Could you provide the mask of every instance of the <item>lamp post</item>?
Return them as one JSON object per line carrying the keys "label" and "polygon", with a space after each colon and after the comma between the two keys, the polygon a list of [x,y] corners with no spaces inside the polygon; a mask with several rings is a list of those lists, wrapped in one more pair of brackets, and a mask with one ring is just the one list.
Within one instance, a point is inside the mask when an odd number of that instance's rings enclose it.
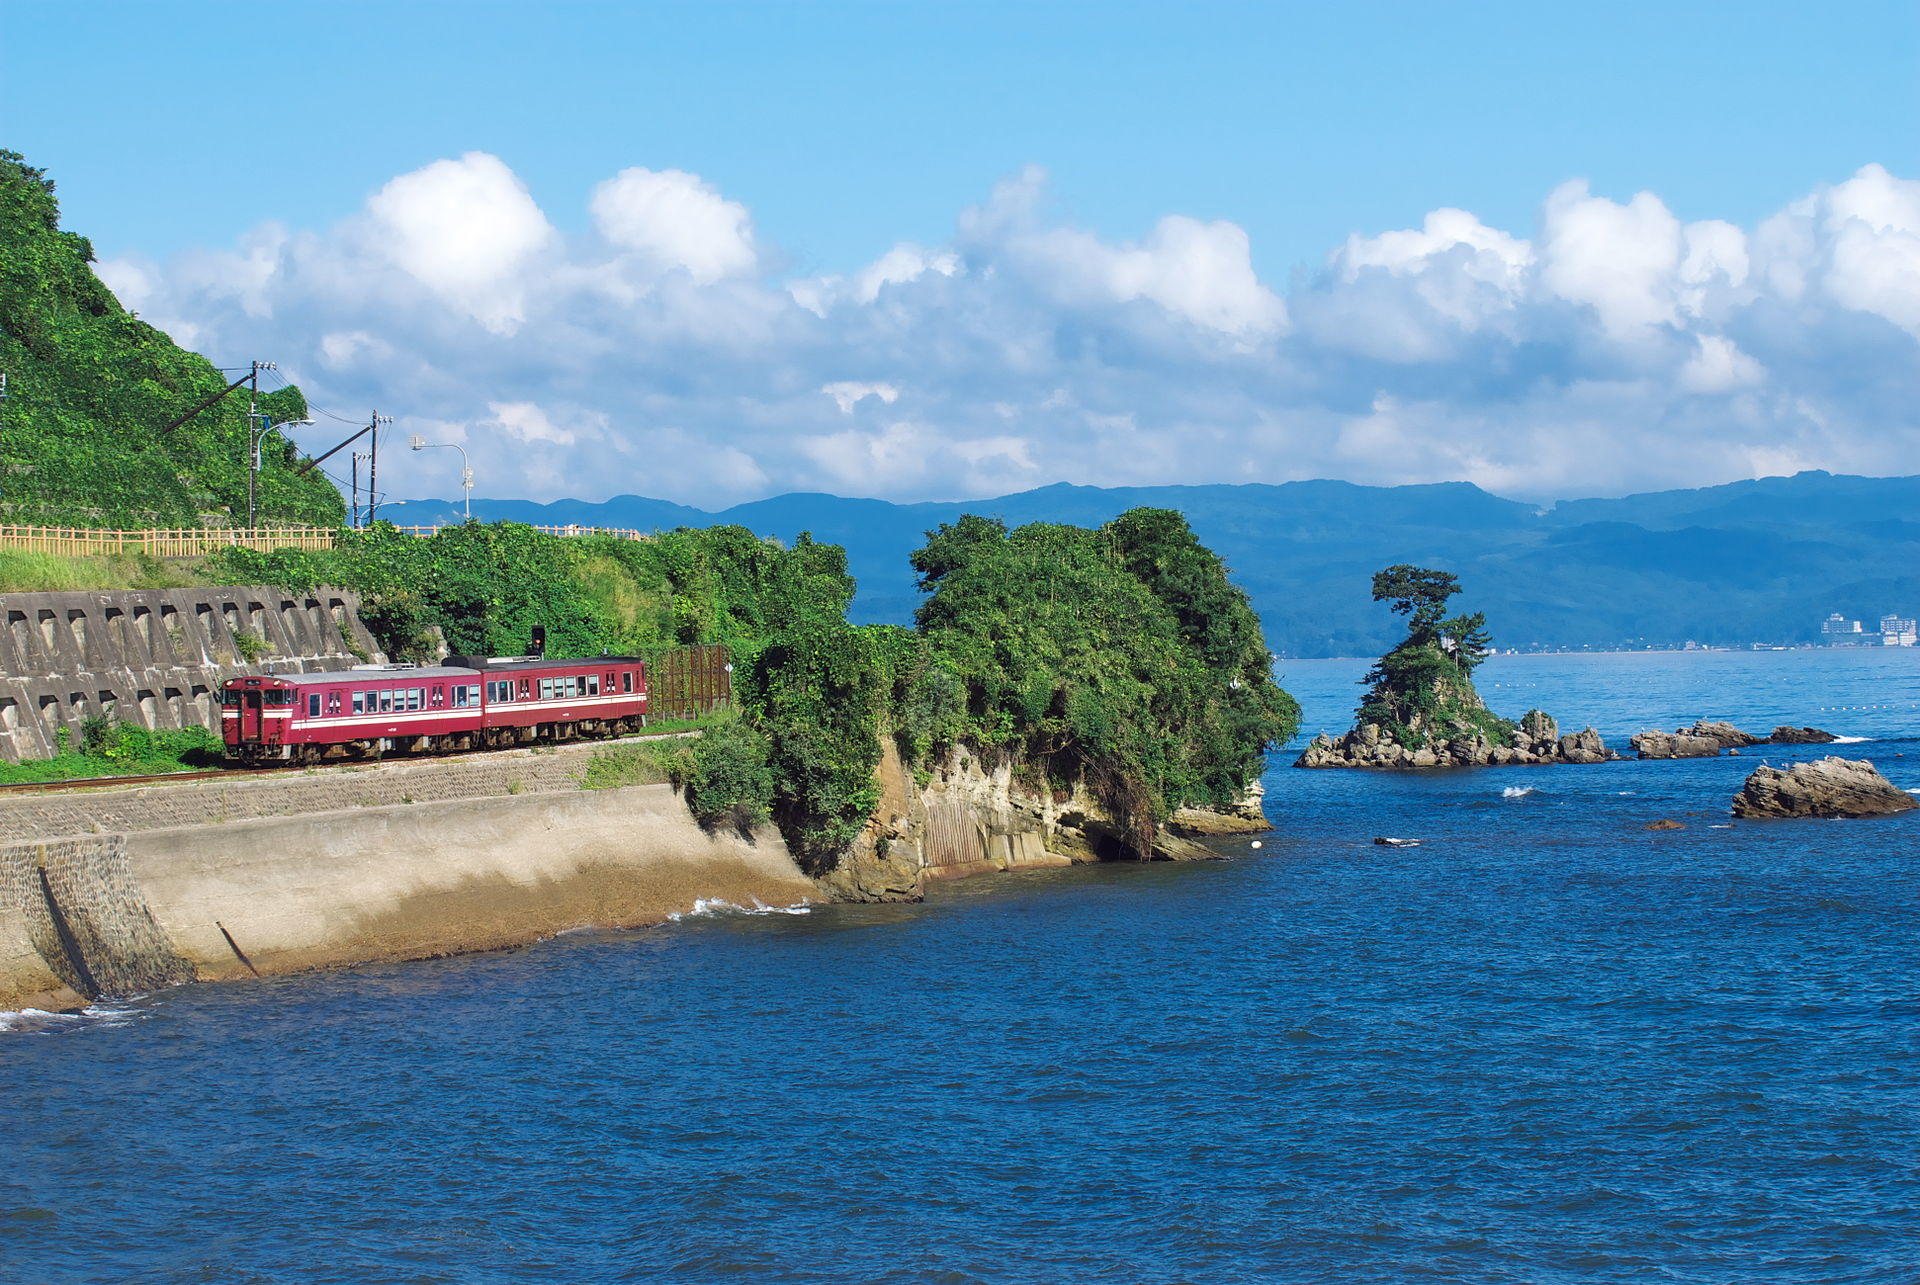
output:
{"label": "lamp post", "polygon": [[311,426],[316,422],[311,419],[299,419],[270,423],[268,415],[249,416],[248,477],[248,496],[247,529],[253,529],[256,521],[257,495],[257,481],[261,468],[261,447],[264,439],[270,432],[291,428]]}
{"label": "lamp post", "polygon": [[473,472],[468,463],[468,458],[462,446],[454,443],[428,443],[422,435],[410,435],[409,441],[410,449],[417,452],[426,449],[450,448],[460,452],[462,460],[462,481],[464,492],[464,520],[471,522],[471,492],[473,488]]}

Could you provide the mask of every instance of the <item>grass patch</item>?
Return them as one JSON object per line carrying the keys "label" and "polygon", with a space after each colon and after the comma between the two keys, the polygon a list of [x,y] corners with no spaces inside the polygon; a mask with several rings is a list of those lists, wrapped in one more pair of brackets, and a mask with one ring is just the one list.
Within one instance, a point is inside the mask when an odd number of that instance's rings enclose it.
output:
{"label": "grass patch", "polygon": [[0,593],[134,589],[170,589],[213,583],[203,561],[195,558],[163,559],[137,553],[92,556],[64,555],[0,546]]}
{"label": "grass patch", "polygon": [[667,783],[674,778],[678,761],[685,753],[683,746],[642,743],[611,744],[598,750],[590,757],[580,779],[581,789],[609,789],[634,785]]}
{"label": "grass patch", "polygon": [[206,769],[221,765],[224,746],[216,733],[197,727],[158,732],[104,720],[90,720],[84,725],[81,749],[50,758],[12,763],[0,762],[0,784],[24,784],[127,775],[143,775]]}

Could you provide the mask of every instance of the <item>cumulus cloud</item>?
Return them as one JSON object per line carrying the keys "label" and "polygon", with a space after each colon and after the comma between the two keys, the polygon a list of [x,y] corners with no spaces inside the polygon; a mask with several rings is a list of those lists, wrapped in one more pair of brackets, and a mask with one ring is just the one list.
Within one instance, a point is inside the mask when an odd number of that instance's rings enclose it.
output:
{"label": "cumulus cloud", "polygon": [[[904,499],[987,495],[1062,480],[1100,484],[1273,481],[1326,475],[1382,483],[1463,479],[1526,498],[1703,484],[1802,466],[1875,473],[1920,472],[1920,185],[1873,164],[1747,228],[1722,220],[1681,221],[1654,193],[1603,194],[1576,180],[1547,193],[1532,229],[1496,229],[1464,209],[1434,209],[1409,228],[1358,230],[1281,294],[1259,278],[1245,229],[1172,212],[1129,238],[1111,239],[1048,214],[1044,173],[1026,169],[960,213],[948,245],[894,244],[847,273],[785,279],[746,207],[694,173],[630,167],[584,194],[591,230],[564,236],[507,165],[476,152],[398,176],[330,228],[261,227],[227,248],[99,264],[101,278],[144,317],[223,362],[270,355],[323,406],[356,416],[375,406],[435,440],[465,444],[482,494],[596,498],[627,491],[712,506],[787,490],[820,489]],[[457,494],[457,470],[433,452],[397,452],[380,470],[397,495]]]}

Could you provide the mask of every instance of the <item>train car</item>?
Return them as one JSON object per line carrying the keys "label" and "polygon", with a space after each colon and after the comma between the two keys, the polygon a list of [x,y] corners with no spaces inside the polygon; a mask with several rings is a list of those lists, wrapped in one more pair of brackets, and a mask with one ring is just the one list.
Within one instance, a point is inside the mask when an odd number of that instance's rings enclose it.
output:
{"label": "train car", "polygon": [[450,752],[635,732],[645,724],[647,694],[644,663],[632,656],[553,660],[538,657],[482,658],[456,656],[437,666],[384,665],[308,674],[268,675],[230,680],[222,689],[222,733],[229,757],[246,763],[287,762],[316,763],[328,758],[377,758],[389,752]]}
{"label": "train car", "polygon": [[329,757],[377,757],[389,750],[461,750],[479,747],[483,720],[480,673],[464,667],[390,665],[306,674],[268,675],[230,680],[222,689],[222,732],[229,757],[248,762],[276,761],[316,762]]}
{"label": "train car", "polygon": [[636,657],[607,656],[570,659],[536,657],[494,658],[450,656],[447,663],[468,668],[480,674],[483,684],[482,744],[491,747],[636,731],[645,724],[648,695],[644,662]]}

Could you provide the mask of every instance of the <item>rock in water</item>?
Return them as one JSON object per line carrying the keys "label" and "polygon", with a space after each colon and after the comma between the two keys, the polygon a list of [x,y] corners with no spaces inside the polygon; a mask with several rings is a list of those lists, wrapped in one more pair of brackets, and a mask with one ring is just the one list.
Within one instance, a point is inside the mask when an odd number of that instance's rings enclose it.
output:
{"label": "rock in water", "polygon": [[1732,814],[1737,817],[1764,818],[1835,817],[1856,818],[1888,815],[1915,809],[1917,799],[1889,783],[1868,760],[1853,761],[1831,756],[1813,762],[1796,764],[1784,770],[1763,765],[1752,773],[1732,801]]}
{"label": "rock in water", "polygon": [[1649,831],[1668,831],[1684,829],[1686,825],[1675,820],[1662,818],[1642,827]]}
{"label": "rock in water", "polygon": [[1679,729],[1677,734],[1712,738],[1724,748],[1733,749],[1764,743],[1765,738],[1746,733],[1726,721],[1712,721],[1700,717],[1691,727]]}
{"label": "rock in water", "polygon": [[1773,744],[1824,744],[1833,742],[1838,739],[1836,735],[1816,728],[1803,727],[1779,726],[1773,731],[1769,739]]}
{"label": "rock in water", "polygon": [[1630,740],[1640,759],[1667,759],[1718,756],[1723,748],[1721,741],[1711,736],[1676,732],[1649,731],[1636,734]]}

